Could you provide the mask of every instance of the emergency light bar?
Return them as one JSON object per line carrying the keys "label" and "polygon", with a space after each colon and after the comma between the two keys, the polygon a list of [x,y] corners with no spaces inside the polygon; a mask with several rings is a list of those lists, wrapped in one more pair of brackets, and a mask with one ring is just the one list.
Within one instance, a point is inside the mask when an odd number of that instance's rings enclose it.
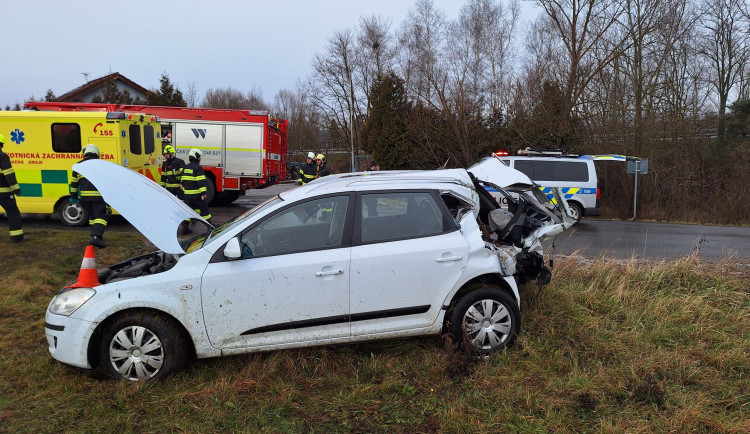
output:
{"label": "emergency light bar", "polygon": [[107,112],[106,119],[113,119],[132,120],[150,122],[158,122],[159,120],[157,116],[127,114],[123,112]]}

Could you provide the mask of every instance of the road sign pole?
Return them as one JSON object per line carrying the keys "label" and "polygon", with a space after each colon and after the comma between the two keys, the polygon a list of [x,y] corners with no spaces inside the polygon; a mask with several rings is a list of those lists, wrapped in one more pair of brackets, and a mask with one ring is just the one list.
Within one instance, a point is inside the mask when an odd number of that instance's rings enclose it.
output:
{"label": "road sign pole", "polygon": [[637,208],[638,186],[638,179],[640,171],[640,165],[641,161],[636,159],[635,163],[634,180],[634,199],[633,218],[634,222],[637,217]]}

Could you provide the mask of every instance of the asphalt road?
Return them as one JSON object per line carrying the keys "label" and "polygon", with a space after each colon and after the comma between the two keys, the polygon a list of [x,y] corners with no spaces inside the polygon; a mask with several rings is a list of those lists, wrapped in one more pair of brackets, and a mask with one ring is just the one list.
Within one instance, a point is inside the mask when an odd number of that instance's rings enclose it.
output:
{"label": "asphalt road", "polygon": [[[577,253],[587,256],[604,256],[620,258],[676,258],[688,255],[699,249],[700,257],[709,260],[715,260],[728,256],[750,259],[750,228],[637,222],[608,221],[595,219],[584,219],[567,231],[560,235],[555,242],[555,252],[559,254],[568,254]],[[222,223],[269,198],[289,188],[293,188],[293,184],[282,184],[259,190],[253,190],[230,205],[210,207],[215,223]],[[34,228],[41,227],[61,228],[63,227],[54,217],[24,215],[24,226],[32,235]],[[123,231],[135,230],[122,218],[116,216],[110,222],[108,230]],[[7,220],[0,216],[0,234],[7,226]],[[85,227],[70,229],[84,231],[90,230]]]}
{"label": "asphalt road", "polygon": [[715,260],[724,257],[731,256],[750,258],[750,228],[741,227],[710,226],[658,223],[609,221],[592,219],[583,219],[568,231],[560,235],[555,243],[557,253],[570,254],[576,252],[586,256],[596,256],[601,255],[620,258],[676,258],[690,255],[697,250],[702,259]]}

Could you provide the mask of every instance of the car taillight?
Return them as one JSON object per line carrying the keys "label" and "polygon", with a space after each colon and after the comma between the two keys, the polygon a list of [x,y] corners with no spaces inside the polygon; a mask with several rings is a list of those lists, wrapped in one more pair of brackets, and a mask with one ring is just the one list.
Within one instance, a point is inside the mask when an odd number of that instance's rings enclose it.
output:
{"label": "car taillight", "polygon": [[599,200],[600,200],[601,193],[601,189],[599,188],[597,188],[596,193],[596,199]]}

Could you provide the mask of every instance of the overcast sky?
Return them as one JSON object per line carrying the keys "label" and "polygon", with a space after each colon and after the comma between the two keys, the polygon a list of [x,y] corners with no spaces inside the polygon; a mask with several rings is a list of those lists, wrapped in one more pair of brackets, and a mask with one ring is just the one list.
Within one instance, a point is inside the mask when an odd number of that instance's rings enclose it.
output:
{"label": "overcast sky", "polygon": [[[271,102],[280,89],[295,89],[297,81],[307,76],[315,53],[324,51],[329,38],[338,30],[355,27],[360,17],[376,15],[389,18],[394,29],[398,27],[414,4],[414,0],[283,0],[279,1],[217,0],[90,1],[85,0],[0,0],[3,23],[0,29],[2,64],[0,71],[0,107],[22,103],[31,96],[41,100],[49,89],[59,96],[85,83],[84,72],[91,80],[116,71],[149,89],[158,88],[160,75],[165,71],[184,93],[189,83],[194,82],[199,102],[208,88],[231,87],[244,93],[255,87],[261,90],[266,101]],[[434,4],[450,19],[456,19],[464,0],[434,0]],[[521,2],[527,18],[533,8],[528,2]]]}

